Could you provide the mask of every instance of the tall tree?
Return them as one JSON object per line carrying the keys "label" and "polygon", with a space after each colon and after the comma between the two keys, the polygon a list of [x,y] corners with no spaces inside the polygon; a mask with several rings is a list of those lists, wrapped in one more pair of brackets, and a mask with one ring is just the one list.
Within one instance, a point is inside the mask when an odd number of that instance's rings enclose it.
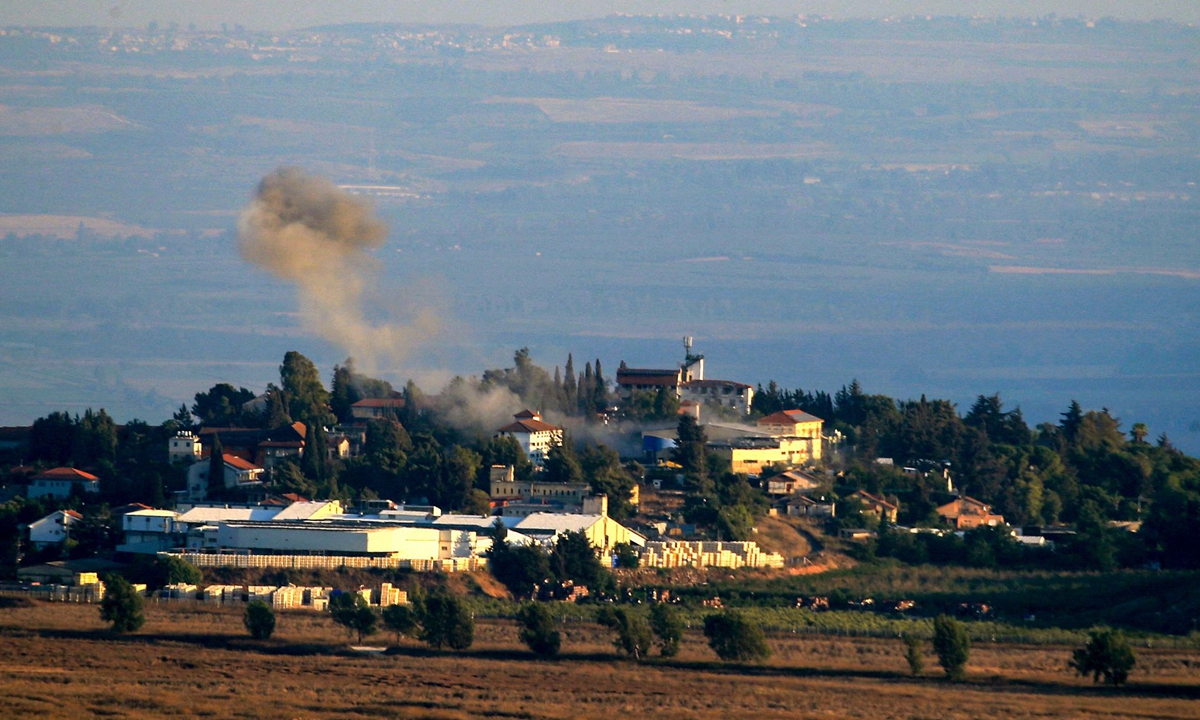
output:
{"label": "tall tree", "polygon": [[208,479],[207,487],[209,496],[218,496],[225,491],[224,471],[223,448],[219,435],[214,433],[209,460]]}
{"label": "tall tree", "polygon": [[605,413],[608,409],[609,403],[608,398],[607,383],[603,375],[600,358],[597,358],[595,362],[595,372],[593,380],[594,384],[592,394],[592,408],[595,413]]}
{"label": "tall tree", "polygon": [[569,415],[575,415],[578,411],[578,386],[575,368],[573,362],[573,356],[570,352],[564,370],[563,384],[564,396],[564,412]]}
{"label": "tall tree", "polygon": [[243,405],[256,397],[254,393],[244,387],[236,388],[228,383],[217,383],[208,392],[196,393],[191,412],[199,421],[201,425],[212,427],[227,427],[240,425],[243,413]]}
{"label": "tall tree", "polygon": [[289,402],[289,414],[294,420],[306,423],[325,423],[329,414],[328,408],[330,398],[322,383],[318,369],[312,361],[297,351],[288,351],[280,367],[281,386]]}

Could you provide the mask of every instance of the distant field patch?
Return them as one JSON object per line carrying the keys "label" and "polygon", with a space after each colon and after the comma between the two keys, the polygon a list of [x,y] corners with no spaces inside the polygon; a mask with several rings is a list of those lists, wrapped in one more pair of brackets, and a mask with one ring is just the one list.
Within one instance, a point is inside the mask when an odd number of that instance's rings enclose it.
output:
{"label": "distant field patch", "polygon": [[781,158],[802,159],[831,158],[839,153],[826,143],[723,143],[617,142],[579,141],[560,143],[555,150],[555,154],[576,159],[631,158],[650,160],[684,159],[693,160],[752,160]]}
{"label": "distant field patch", "polygon": [[1140,268],[1127,266],[1108,268],[1062,268],[1023,266],[994,265],[989,267],[990,272],[1006,274],[1045,275],[1100,275],[1133,274],[1170,276],[1193,280],[1200,279],[1200,270],[1151,268]]}
{"label": "distant field patch", "polygon": [[19,236],[38,235],[52,236],[62,239],[73,239],[77,237],[81,227],[101,236],[108,237],[148,236],[155,234],[155,230],[106,218],[95,217],[60,215],[0,214],[0,237],[12,234]]}
{"label": "distant field patch", "polygon": [[1077,124],[1090,135],[1095,137],[1116,138],[1152,138],[1159,135],[1164,123],[1160,121],[1142,120],[1123,120],[1081,121]]}
{"label": "distant field patch", "polygon": [[0,136],[41,136],[71,133],[95,133],[119,130],[142,129],[142,126],[101,107],[70,107],[22,109],[0,104]]}
{"label": "distant field patch", "polygon": [[718,122],[741,118],[778,116],[781,110],[758,107],[739,108],[704,105],[694,101],[600,97],[584,99],[545,98],[491,98],[484,102],[493,104],[508,103],[534,105],[553,122],[568,123],[655,123]]}

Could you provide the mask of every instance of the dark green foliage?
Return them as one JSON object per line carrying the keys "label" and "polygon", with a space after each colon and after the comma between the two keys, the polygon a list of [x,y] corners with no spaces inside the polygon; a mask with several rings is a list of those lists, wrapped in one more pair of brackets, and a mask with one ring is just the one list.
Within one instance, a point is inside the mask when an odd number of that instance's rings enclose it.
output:
{"label": "dark green foliage", "polygon": [[521,627],[519,635],[521,640],[536,654],[545,657],[552,657],[558,654],[561,646],[561,637],[556,619],[546,606],[537,602],[524,605],[517,613],[516,618]]}
{"label": "dark green foliage", "polygon": [[556,579],[560,581],[570,580],[579,585],[584,585],[593,589],[598,589],[608,584],[611,576],[600,564],[594,547],[584,533],[575,531],[562,534],[558,539],[550,555],[549,566]]}
{"label": "dark green foliage", "polygon": [[199,424],[212,427],[233,427],[242,425],[243,412],[242,408],[244,404],[254,399],[255,393],[245,388],[234,388],[230,383],[220,383],[213,386],[209,391],[195,394],[195,400],[190,413],[199,419]]}
{"label": "dark green foliage", "polygon": [[549,556],[541,547],[534,545],[514,546],[494,541],[488,555],[489,560],[488,569],[516,598],[531,598],[540,586],[544,585],[552,579]]}
{"label": "dark green foliage", "polygon": [[156,568],[155,574],[157,582],[156,586],[160,587],[170,584],[184,584],[199,585],[203,580],[203,574],[199,568],[178,557],[167,555],[157,555],[154,561]]}
{"label": "dark green foliage", "polygon": [[628,609],[604,606],[597,615],[597,622],[603,626],[615,631],[617,635],[613,642],[618,652],[630,658],[637,660],[647,656],[653,641],[650,629],[641,617]]}
{"label": "dark green foliage", "polygon": [[708,615],[704,620],[704,633],[712,649],[722,660],[742,662],[761,662],[769,658],[771,651],[761,627],[755,622],[736,610],[726,610],[721,613]]}
{"label": "dark green foliage", "polygon": [[905,648],[905,658],[908,664],[911,674],[915,676],[922,674],[924,667],[924,658],[922,650],[922,642],[918,637],[906,634],[902,638]]}
{"label": "dark green foliage", "polygon": [[582,468],[569,437],[565,437],[563,442],[551,447],[544,461],[544,471],[542,475],[545,482],[570,483],[582,482],[584,478]]}
{"label": "dark green foliage", "polygon": [[936,618],[934,622],[933,647],[938,659],[939,664],[951,680],[961,680],[965,675],[965,666],[968,661],[970,652],[970,636],[964,624],[948,616],[942,615]]}
{"label": "dark green foliage", "polygon": [[685,627],[684,621],[675,607],[664,603],[658,603],[651,606],[649,622],[650,627],[657,640],[661,656],[666,657],[673,657],[678,654]]}
{"label": "dark green foliage", "polygon": [[588,483],[593,494],[608,496],[608,513],[610,517],[619,520],[629,517],[635,512],[629,501],[637,481],[621,463],[617,452],[603,445],[597,444],[588,444],[579,454],[579,460],[583,473],[583,479]]}
{"label": "dark green foliage", "polygon": [[318,369],[312,361],[297,351],[288,351],[280,367],[281,388],[286,399],[288,413],[292,419],[307,424],[325,424],[331,415],[328,409],[330,397],[322,383]]}
{"label": "dark green foliage", "polygon": [[471,613],[459,598],[441,589],[431,593],[424,599],[422,615],[422,630],[420,639],[438,650],[444,646],[456,650],[463,650],[470,647],[474,639],[474,619]]}
{"label": "dark green foliage", "polygon": [[220,440],[219,434],[214,434],[210,452],[207,483],[208,496],[218,496],[225,491],[225,470],[223,458],[223,446]]}
{"label": "dark green foliage", "polygon": [[627,543],[620,543],[614,549],[617,557],[618,567],[628,569],[636,569],[640,563],[640,559],[638,555],[631,545]]}
{"label": "dark green foliage", "polygon": [[124,577],[114,574],[104,576],[105,594],[100,605],[100,616],[103,621],[110,623],[112,631],[118,633],[134,632],[142,627],[145,621],[143,609],[143,598]]}
{"label": "dark green foliage", "polygon": [[1136,664],[1136,657],[1131,647],[1121,632],[1108,628],[1100,628],[1090,632],[1089,640],[1084,647],[1074,651],[1068,665],[1082,676],[1092,675],[1094,682],[1100,682],[1101,678],[1106,683],[1116,686],[1125,683],[1129,673]]}
{"label": "dark green foliage", "polygon": [[273,633],[276,625],[276,619],[272,607],[260,600],[256,600],[249,603],[244,614],[243,623],[247,630],[253,638],[260,640],[269,639]]}
{"label": "dark green foliage", "polygon": [[416,634],[419,628],[419,621],[418,614],[415,609],[407,605],[393,604],[382,609],[382,619],[385,627],[395,633],[398,645],[402,636],[412,636]]}
{"label": "dark green foliage", "polygon": [[377,630],[379,617],[362,596],[352,593],[339,593],[331,598],[329,605],[331,616],[335,623],[346,628],[348,632],[357,634],[357,641],[361,644],[364,637],[374,634]]}

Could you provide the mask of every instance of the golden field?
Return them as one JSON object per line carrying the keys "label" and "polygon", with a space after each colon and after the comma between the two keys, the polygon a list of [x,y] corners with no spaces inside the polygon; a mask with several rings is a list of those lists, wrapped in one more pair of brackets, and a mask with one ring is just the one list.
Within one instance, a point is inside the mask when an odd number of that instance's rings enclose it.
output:
{"label": "golden field", "polygon": [[[1200,651],[1140,649],[1138,666],[1125,689],[1098,688],[1066,671],[1069,647],[978,645],[973,649],[968,680],[954,684],[943,681],[930,654],[925,676],[909,678],[899,641],[801,636],[772,637],[773,659],[761,667],[718,663],[699,634],[690,634],[678,659],[637,664],[616,658],[605,631],[590,623],[566,627],[563,657],[549,661],[535,659],[517,642],[515,626],[502,620],[480,620],[473,649],[465,653],[433,652],[407,639],[395,655],[353,651],[346,635],[323,615],[301,611],[279,614],[276,637],[262,643],[248,639],[237,611],[190,604],[148,605],[146,627],[129,637],[109,634],[90,605],[46,604],[0,610],[0,717],[79,718],[83,717],[398,718],[613,718],[616,713],[658,718],[786,717],[791,718],[1040,718],[1109,717],[1194,718],[1200,715]],[[382,633],[366,641],[381,646],[393,640]]]}

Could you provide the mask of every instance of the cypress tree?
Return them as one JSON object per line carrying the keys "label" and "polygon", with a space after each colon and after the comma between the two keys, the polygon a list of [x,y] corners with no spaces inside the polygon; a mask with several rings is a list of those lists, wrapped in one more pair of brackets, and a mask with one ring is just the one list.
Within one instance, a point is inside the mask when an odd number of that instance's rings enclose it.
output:
{"label": "cypress tree", "polygon": [[608,407],[608,397],[606,383],[602,373],[601,362],[598,357],[595,362],[595,369],[594,384],[592,396],[592,400],[594,411],[598,413],[602,413],[606,411]]}
{"label": "cypress tree", "polygon": [[577,383],[576,374],[573,363],[573,356],[569,353],[567,362],[564,371],[563,387],[565,398],[564,402],[565,404],[564,410],[567,414],[572,415],[576,414],[578,402],[577,399]]}
{"label": "cypress tree", "polygon": [[214,434],[213,442],[210,454],[209,461],[208,481],[207,486],[209,495],[223,492],[225,488],[224,474],[223,448],[218,434]]}

